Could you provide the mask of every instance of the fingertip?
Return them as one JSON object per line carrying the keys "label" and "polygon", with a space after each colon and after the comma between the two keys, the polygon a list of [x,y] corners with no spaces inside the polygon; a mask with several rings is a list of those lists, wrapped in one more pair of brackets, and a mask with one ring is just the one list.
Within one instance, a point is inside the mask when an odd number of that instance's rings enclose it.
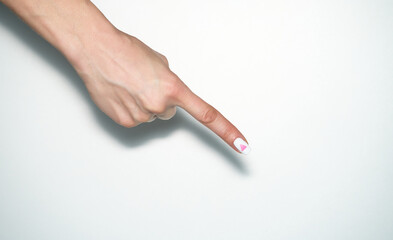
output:
{"label": "fingertip", "polygon": [[247,141],[244,139],[240,137],[237,137],[233,142],[233,144],[239,152],[246,155],[250,153],[251,149]]}

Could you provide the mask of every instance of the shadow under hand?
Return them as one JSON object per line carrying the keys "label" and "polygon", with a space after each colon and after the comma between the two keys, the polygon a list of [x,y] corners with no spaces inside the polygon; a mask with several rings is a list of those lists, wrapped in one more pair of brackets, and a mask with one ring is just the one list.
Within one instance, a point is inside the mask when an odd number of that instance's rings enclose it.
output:
{"label": "shadow under hand", "polygon": [[26,45],[31,47],[35,52],[39,56],[68,79],[80,94],[89,104],[93,110],[97,120],[104,129],[121,143],[128,147],[135,147],[143,144],[152,139],[165,137],[176,130],[182,128],[191,132],[200,138],[208,146],[215,149],[217,151],[242,174],[247,174],[248,172],[243,163],[238,158],[237,154],[220,139],[197,122],[189,117],[184,111],[178,111],[176,115],[169,121],[156,120],[150,123],[145,123],[133,128],[126,128],[117,124],[102,112],[98,108],[91,99],[87,90],[83,82],[70,64],[59,51],[52,46],[37,34],[11,11],[4,4],[0,3],[0,25],[16,36]]}
{"label": "shadow under hand", "polygon": [[183,109],[178,108],[176,115],[171,119],[166,121],[158,119],[152,122],[142,124],[132,128],[125,128],[117,124],[105,115],[100,117],[103,113],[95,107],[98,120],[105,129],[124,145],[130,147],[141,145],[152,139],[165,137],[179,129],[184,129],[191,132],[198,137],[209,147],[220,153],[230,163],[240,172],[245,175],[249,173],[243,162],[239,160],[239,154],[237,153],[213,133],[190,116]]}

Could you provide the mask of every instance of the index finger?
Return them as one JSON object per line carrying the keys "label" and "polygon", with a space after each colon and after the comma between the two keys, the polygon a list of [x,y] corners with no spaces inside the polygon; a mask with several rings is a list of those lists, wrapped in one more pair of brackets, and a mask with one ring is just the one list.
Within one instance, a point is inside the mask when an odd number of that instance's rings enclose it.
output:
{"label": "index finger", "polygon": [[185,110],[196,119],[215,133],[222,139],[230,146],[239,153],[248,154],[251,150],[248,143],[246,139],[240,131],[228,120],[217,110],[212,106],[195,94],[184,84],[184,90],[180,91],[177,97],[178,103],[177,105]]}

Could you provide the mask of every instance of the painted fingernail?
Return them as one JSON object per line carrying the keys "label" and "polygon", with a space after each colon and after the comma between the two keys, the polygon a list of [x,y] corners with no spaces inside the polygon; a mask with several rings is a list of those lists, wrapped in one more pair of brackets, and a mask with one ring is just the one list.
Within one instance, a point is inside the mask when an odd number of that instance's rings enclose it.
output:
{"label": "painted fingernail", "polygon": [[249,146],[244,140],[240,138],[237,138],[234,140],[234,144],[239,151],[244,154],[248,154],[250,151],[251,150]]}

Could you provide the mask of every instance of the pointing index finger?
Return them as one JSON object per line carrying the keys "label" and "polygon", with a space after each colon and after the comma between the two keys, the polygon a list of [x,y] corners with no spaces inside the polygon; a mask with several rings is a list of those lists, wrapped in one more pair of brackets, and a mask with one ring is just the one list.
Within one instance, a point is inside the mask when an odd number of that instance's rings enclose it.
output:
{"label": "pointing index finger", "polygon": [[185,90],[181,91],[178,97],[178,105],[185,110],[196,119],[215,133],[221,138],[230,146],[239,153],[248,154],[251,150],[247,141],[241,132],[228,120],[216,109],[191,91],[185,84]]}

